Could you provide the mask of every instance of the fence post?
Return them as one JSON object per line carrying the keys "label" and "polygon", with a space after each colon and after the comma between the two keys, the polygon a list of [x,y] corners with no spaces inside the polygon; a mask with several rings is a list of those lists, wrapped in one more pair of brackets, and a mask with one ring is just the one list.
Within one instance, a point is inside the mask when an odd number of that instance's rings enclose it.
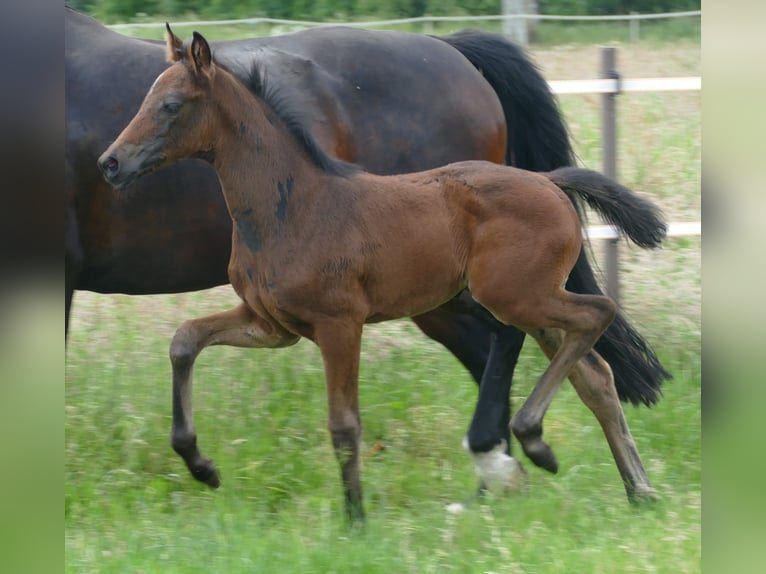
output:
{"label": "fence post", "polygon": [[502,26],[503,34],[509,37],[522,46],[527,46],[529,41],[528,37],[527,22],[525,19],[509,17],[509,16],[524,14],[524,3],[520,0],[502,0],[502,9],[504,18],[502,22]]}
{"label": "fence post", "polygon": [[[640,20],[637,18],[633,18],[629,20],[629,25],[630,39],[631,43],[635,43],[639,41],[640,37]],[[638,16],[638,12],[632,11],[631,10],[630,15],[633,16]]]}
{"label": "fence post", "polygon": [[[603,93],[602,98],[602,133],[603,167],[604,174],[613,179],[617,179],[616,158],[617,151],[616,122],[616,103],[617,93]],[[620,301],[618,267],[618,239],[608,239],[606,246],[606,292],[618,305]],[[601,77],[619,79],[619,75],[616,69],[616,47],[602,47]]]}

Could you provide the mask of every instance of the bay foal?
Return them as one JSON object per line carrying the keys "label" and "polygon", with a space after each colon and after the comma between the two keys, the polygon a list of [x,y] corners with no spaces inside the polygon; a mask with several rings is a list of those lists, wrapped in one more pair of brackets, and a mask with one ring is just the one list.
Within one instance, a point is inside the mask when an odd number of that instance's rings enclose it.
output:
{"label": "bay foal", "polygon": [[217,488],[220,480],[213,462],[200,454],[192,417],[191,384],[193,362],[204,347],[219,344],[247,347],[285,347],[305,337],[317,343],[324,361],[331,437],[340,466],[347,513],[352,520],[363,519],[359,455],[361,428],[358,399],[358,371],[363,324],[421,314],[451,299],[467,288],[478,302],[503,323],[519,327],[534,337],[552,361],[513,420],[512,429],[527,455],[538,465],[555,471],[557,459],[542,438],[542,418],[557,389],[567,374],[603,427],[630,498],[654,495],[622,412],[609,367],[591,348],[616,314],[615,304],[606,296],[573,294],[562,287],[579,254],[583,234],[575,209],[564,191],[582,196],[636,240],[662,231],[662,225],[633,226],[637,209],[653,216],[657,210],[623,187],[594,172],[571,168],[540,174],[480,161],[463,162],[424,172],[395,176],[376,176],[327,157],[305,132],[295,133],[269,106],[213,61],[208,42],[198,33],[187,47],[168,28],[168,58],[175,63],[157,78],[133,120],[98,160],[108,182],[121,189],[141,175],[185,157],[203,157],[214,164],[234,226],[229,278],[242,303],[231,310],[183,323],[172,341],[173,395],[172,444],[195,478]]}

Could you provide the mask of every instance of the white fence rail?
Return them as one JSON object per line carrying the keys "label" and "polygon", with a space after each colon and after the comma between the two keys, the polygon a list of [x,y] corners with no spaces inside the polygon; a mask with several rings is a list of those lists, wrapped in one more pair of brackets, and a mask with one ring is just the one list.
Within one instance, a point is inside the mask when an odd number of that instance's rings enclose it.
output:
{"label": "white fence rail", "polygon": [[[664,19],[686,17],[701,17],[701,10],[663,13],[589,16],[583,15],[510,14],[499,15],[469,16],[431,16],[359,22],[322,22],[298,20],[277,19],[265,17],[179,22],[175,26],[247,25],[267,24],[284,25],[291,25],[299,27],[317,27],[339,25],[372,28],[395,25],[417,23],[427,24],[435,22],[504,21],[520,19],[525,20],[551,21],[555,20],[566,21],[635,21]],[[164,27],[165,22],[137,22],[115,24],[107,27],[115,29]]]}
{"label": "white fence rail", "polygon": [[[548,82],[552,92],[558,95],[569,94],[602,94],[602,128],[603,174],[616,179],[617,150],[616,131],[616,98],[620,93],[629,92],[686,91],[701,91],[701,77],[622,79],[615,67],[615,47],[604,47],[602,51],[601,79],[586,80],[556,81]],[[595,225],[583,230],[583,234],[586,239],[607,240],[605,257],[606,287],[607,292],[614,300],[619,302],[618,241],[622,235],[618,229],[607,225]],[[701,236],[701,222],[673,222],[668,225],[668,236]]]}
{"label": "white fence rail", "polygon": [[690,91],[701,91],[701,77],[667,77],[665,78],[616,79],[601,79],[554,81],[548,82],[552,92],[556,94],[596,94],[630,92]]}
{"label": "white fence rail", "polygon": [[[605,239],[617,239],[622,237],[620,230],[614,226],[606,225],[592,225],[583,230],[583,237],[590,240]],[[672,222],[668,224],[667,237],[701,236],[701,222]]]}
{"label": "white fence rail", "polygon": [[[611,94],[615,95],[624,92],[694,91],[701,91],[701,77],[668,77],[661,78],[617,79],[612,78],[604,79],[549,81],[548,83],[553,93],[559,95],[582,94]],[[668,236],[701,236],[701,222],[675,222],[668,225]],[[583,235],[590,239],[616,239],[621,237],[619,230],[613,226],[605,225],[595,225],[583,230]]]}

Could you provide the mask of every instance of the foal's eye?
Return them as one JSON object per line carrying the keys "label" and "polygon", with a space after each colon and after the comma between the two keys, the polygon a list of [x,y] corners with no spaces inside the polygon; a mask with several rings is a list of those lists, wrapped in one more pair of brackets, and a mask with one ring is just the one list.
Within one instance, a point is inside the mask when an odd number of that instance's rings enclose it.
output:
{"label": "foal's eye", "polygon": [[179,102],[164,102],[161,107],[162,111],[170,114],[174,114],[178,113],[181,108],[182,104]]}

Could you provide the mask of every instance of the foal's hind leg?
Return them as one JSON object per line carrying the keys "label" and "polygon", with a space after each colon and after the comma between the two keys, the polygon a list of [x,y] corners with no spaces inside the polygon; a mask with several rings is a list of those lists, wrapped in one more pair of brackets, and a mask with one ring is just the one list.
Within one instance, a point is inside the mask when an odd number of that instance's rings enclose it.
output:
{"label": "foal's hind leg", "polygon": [[[578,362],[570,373],[569,378],[580,398],[595,415],[603,430],[624,483],[629,500],[633,502],[645,499],[653,499],[657,497],[656,491],[651,487],[626,420],[615,388],[613,376],[609,365],[594,351]],[[544,352],[550,357],[554,356],[561,343],[561,334],[553,330],[543,330],[537,339]]]}
{"label": "foal's hind leg", "polygon": [[194,362],[199,353],[209,345],[226,345],[244,347],[279,347],[296,343],[298,337],[277,329],[265,322],[253,313],[246,304],[242,303],[233,309],[183,323],[174,335],[170,349],[173,376],[173,414],[171,440],[172,447],[183,459],[194,478],[216,489],[221,482],[213,461],[202,456],[197,446],[197,437],[193,422],[192,405],[192,375]]}
{"label": "foal's hind leg", "polygon": [[[573,294],[562,290],[556,295],[537,302],[537,307],[519,311],[521,324],[538,326],[529,331],[537,340],[541,335],[541,329],[547,326],[562,329],[565,333],[562,343],[552,357],[550,364],[525,402],[513,418],[511,426],[525,453],[535,464],[554,473],[558,471],[558,464],[552,450],[542,439],[542,421],[555,393],[574,365],[588,352],[616,314],[616,307],[611,300],[603,296]],[[528,305],[534,301],[527,301],[522,304]]]}

